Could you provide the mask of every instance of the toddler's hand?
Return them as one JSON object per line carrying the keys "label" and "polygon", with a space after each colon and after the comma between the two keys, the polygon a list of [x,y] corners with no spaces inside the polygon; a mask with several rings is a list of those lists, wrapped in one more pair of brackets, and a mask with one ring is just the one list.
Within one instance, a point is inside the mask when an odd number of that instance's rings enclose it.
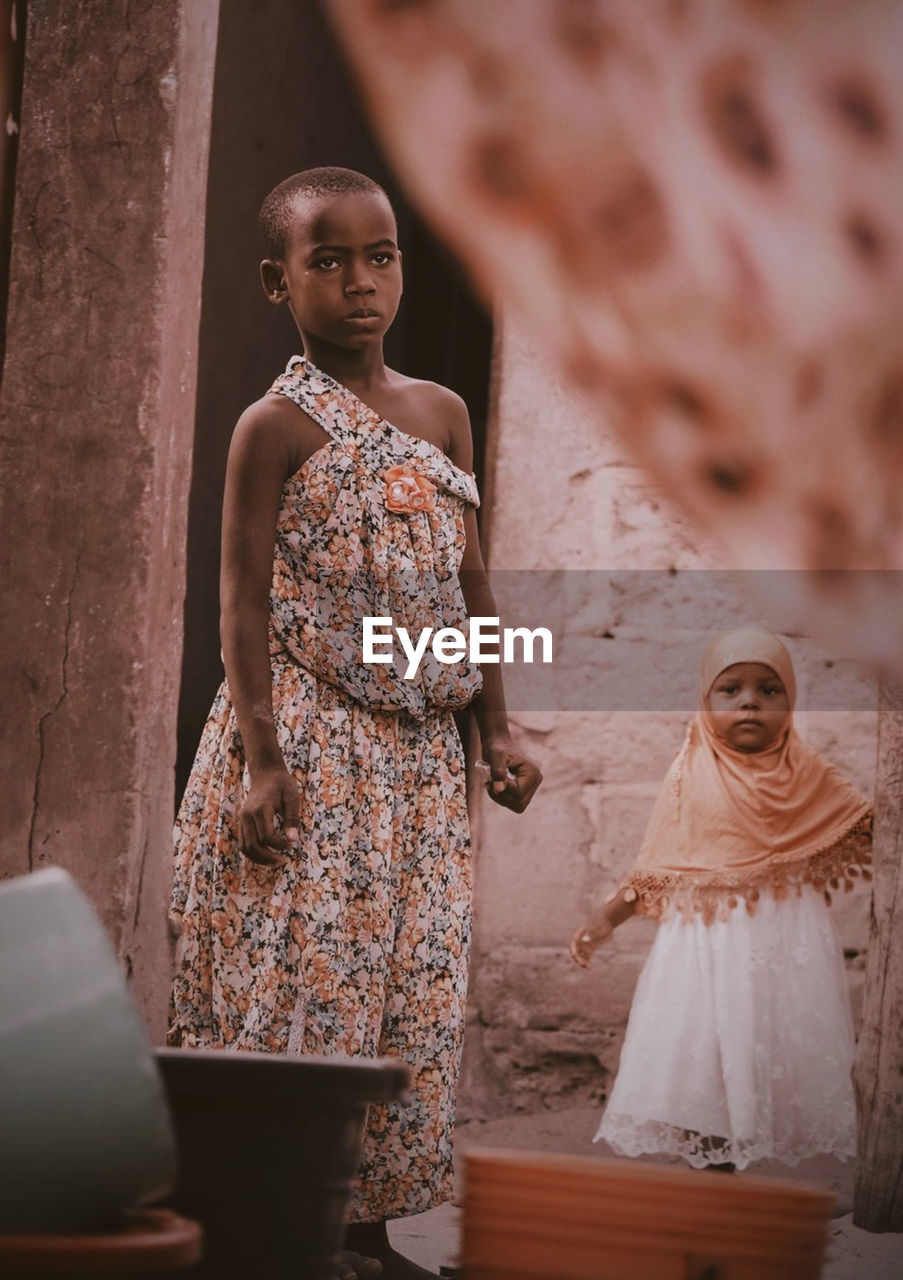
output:
{"label": "toddler's hand", "polygon": [[615,927],[607,917],[602,917],[591,921],[580,928],[573,936],[570,943],[570,954],[573,961],[582,968],[589,968],[591,958],[595,950],[611,937]]}

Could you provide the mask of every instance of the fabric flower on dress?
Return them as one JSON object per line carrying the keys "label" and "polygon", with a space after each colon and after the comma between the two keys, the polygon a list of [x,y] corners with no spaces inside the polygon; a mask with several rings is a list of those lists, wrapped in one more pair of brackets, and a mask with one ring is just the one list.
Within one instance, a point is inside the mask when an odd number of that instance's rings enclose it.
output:
{"label": "fabric flower on dress", "polygon": [[395,465],[387,470],[383,476],[386,488],[386,506],[389,511],[399,514],[406,514],[421,511],[434,511],[436,486],[425,477],[407,469],[402,465]]}

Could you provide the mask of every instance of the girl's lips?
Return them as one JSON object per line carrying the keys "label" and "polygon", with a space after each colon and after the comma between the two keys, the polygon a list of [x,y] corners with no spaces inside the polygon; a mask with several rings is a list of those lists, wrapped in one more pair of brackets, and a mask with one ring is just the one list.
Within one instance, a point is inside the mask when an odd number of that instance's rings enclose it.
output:
{"label": "girl's lips", "polygon": [[382,323],[381,317],[375,314],[368,314],[366,315],[357,314],[345,317],[344,322],[351,328],[369,331],[378,328]]}

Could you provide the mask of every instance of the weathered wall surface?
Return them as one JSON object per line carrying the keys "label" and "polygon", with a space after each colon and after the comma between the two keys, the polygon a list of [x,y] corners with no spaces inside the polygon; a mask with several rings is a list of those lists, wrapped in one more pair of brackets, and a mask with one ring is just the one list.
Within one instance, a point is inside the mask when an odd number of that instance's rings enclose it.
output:
{"label": "weathered wall surface", "polygon": [[[542,355],[509,327],[499,346],[488,539],[489,560],[504,593],[514,577],[513,603],[530,594],[533,575],[507,570],[567,569],[568,603],[553,629],[569,678],[580,682],[578,699],[558,685],[559,703],[535,710],[517,680],[512,718],[515,731],[543,768],[545,780],[526,817],[518,818],[479,798],[475,805],[476,927],[462,1111],[486,1117],[513,1108],[556,1107],[603,1100],[615,1069],[632,992],[655,926],[638,919],[623,925],[586,974],[566,955],[569,937],[593,903],[605,897],[632,862],[662,776],[681,743],[695,701],[698,666],[708,636],[750,622],[775,625],[748,594],[743,575],[728,575],[613,439],[600,436],[597,417],[557,383]],[[800,685],[798,727],[869,794],[873,786],[876,722],[872,682],[839,655],[824,653],[804,637],[789,636]],[[837,919],[849,960],[851,986],[858,997],[866,936],[867,896],[860,892],[838,906]]]}
{"label": "weathered wall surface", "polygon": [[164,900],[171,827],[187,493],[192,444],[209,120],[219,0],[167,0],[152,4],[31,0],[29,11],[0,434],[0,533],[4,598],[0,635],[0,685],[4,692],[4,820],[0,837],[0,873],[9,877],[53,863],[68,868],[95,901],[133,979],[134,989],[155,1032],[159,1034],[168,982]]}

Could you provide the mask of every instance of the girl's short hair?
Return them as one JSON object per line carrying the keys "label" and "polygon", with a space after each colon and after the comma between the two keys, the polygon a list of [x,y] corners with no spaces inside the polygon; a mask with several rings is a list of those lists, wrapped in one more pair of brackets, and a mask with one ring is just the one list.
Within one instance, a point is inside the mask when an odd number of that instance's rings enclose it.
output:
{"label": "girl's short hair", "polygon": [[300,197],[320,198],[356,192],[370,194],[381,194],[388,200],[385,190],[368,176],[357,171],[335,166],[323,166],[304,170],[289,177],[273,188],[263,201],[259,214],[258,223],[267,258],[280,258],[284,256],[288,232],[294,213],[295,202]]}

